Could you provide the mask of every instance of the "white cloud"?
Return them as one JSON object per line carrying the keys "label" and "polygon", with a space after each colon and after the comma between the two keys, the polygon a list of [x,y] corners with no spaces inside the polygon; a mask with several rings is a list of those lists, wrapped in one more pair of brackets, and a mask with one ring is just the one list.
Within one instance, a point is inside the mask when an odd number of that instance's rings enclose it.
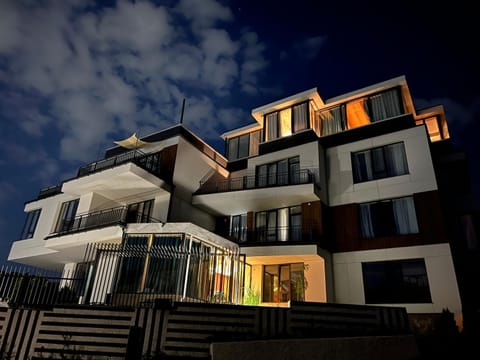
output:
{"label": "white cloud", "polygon": [[0,54],[4,53],[8,53],[14,49],[14,48],[19,46],[19,19],[18,14],[15,9],[13,1],[5,0],[0,6]]}
{"label": "white cloud", "polygon": [[265,52],[265,45],[259,42],[257,34],[251,31],[243,33],[242,40],[244,48],[244,61],[241,66],[241,74],[240,81],[242,89],[245,92],[253,95],[258,93],[257,82],[257,76],[268,64],[263,55],[264,50]]}
{"label": "white cloud", "polygon": [[183,97],[187,99],[186,115],[201,137],[212,138],[227,126],[235,127],[234,117],[241,112],[230,105],[221,105],[227,94],[230,100],[235,93],[257,94],[258,75],[265,67],[264,46],[253,31],[238,35],[222,27],[225,22],[233,22],[234,18],[229,8],[213,0],[181,0],[174,7],[158,6],[149,1],[118,1],[115,6],[106,8],[86,7],[86,3],[46,0],[39,3],[4,1],[0,7],[0,34],[0,54],[4,60],[0,69],[0,85],[11,95],[0,99],[3,116],[14,121],[28,136],[57,136],[49,145],[58,144],[61,159],[89,161],[98,154],[98,145],[132,133],[147,134],[178,122]]}
{"label": "white cloud", "polygon": [[178,5],[177,10],[186,18],[192,21],[193,29],[195,31],[199,30],[199,28],[208,28],[213,26],[220,21],[231,21],[233,17],[231,10],[214,0],[181,0]]}
{"label": "white cloud", "polygon": [[300,56],[307,60],[311,60],[315,58],[323,47],[327,40],[327,36],[311,36],[313,37],[308,37],[297,43],[294,48],[298,56]]}
{"label": "white cloud", "polygon": [[[7,155],[8,164],[4,164],[9,167],[9,164],[14,164],[19,167],[30,170],[35,169],[35,173],[31,172],[27,180],[32,181],[38,181],[42,186],[51,185],[52,180],[58,175],[59,169],[58,161],[50,156],[45,150],[45,149],[33,146],[26,146],[13,142],[9,139],[8,141],[3,141],[1,146]],[[12,184],[12,189],[15,188]]]}

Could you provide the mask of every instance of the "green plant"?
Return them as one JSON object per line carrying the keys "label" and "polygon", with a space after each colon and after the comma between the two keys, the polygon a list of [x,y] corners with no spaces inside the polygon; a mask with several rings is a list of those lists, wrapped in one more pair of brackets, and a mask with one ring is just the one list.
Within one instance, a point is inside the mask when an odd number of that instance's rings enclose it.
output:
{"label": "green plant", "polygon": [[244,305],[258,305],[260,302],[260,294],[256,291],[250,288],[247,288],[244,295],[243,302]]}

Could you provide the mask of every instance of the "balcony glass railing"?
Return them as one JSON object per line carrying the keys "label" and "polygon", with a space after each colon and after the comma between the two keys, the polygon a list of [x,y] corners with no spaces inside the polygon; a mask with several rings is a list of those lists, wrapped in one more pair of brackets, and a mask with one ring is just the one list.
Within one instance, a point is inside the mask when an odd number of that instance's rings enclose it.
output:
{"label": "balcony glass railing", "polygon": [[258,189],[263,188],[304,184],[315,183],[316,179],[315,174],[311,169],[301,169],[292,173],[286,174],[281,173],[269,175],[256,175],[237,177],[219,181],[210,181],[200,182],[200,187],[195,195],[243,190]]}

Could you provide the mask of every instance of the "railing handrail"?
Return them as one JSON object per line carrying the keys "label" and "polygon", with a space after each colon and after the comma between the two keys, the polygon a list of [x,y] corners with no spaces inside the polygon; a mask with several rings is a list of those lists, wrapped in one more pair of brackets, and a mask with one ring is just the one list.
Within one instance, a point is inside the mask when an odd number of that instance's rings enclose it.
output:
{"label": "railing handrail", "polygon": [[[133,150],[114,156],[94,161],[86,165],[80,167],[78,171],[77,176],[78,177],[84,176],[95,172],[115,166],[149,155],[137,149],[133,149]],[[97,167],[102,164],[107,164],[104,166]]]}
{"label": "railing handrail", "polygon": [[[224,180],[220,180],[209,182],[209,180],[204,180],[200,181],[200,186],[196,193],[197,194],[203,194],[223,192],[242,190],[265,188],[271,187],[295,185],[314,183],[317,181],[315,168],[302,168],[292,172],[279,172],[274,175],[265,175],[251,174],[229,178]],[[271,183],[270,180],[274,180]]]}
{"label": "railing handrail", "polygon": [[[128,222],[127,215],[128,205],[123,205],[112,208],[104,209],[78,214],[73,218],[68,220],[69,227],[65,227],[67,220],[60,221],[56,228],[54,233],[50,234],[50,236],[69,234],[74,232],[81,231],[113,224],[123,224]],[[145,217],[149,222],[161,223],[162,221],[151,216],[136,213],[136,219]],[[87,221],[90,219],[93,219],[97,221]],[[101,219],[98,218],[103,215]]]}
{"label": "railing handrail", "polygon": [[[312,241],[319,241],[322,235],[316,231],[316,222],[309,222],[307,223],[303,222],[302,224],[294,225],[276,226],[248,229],[246,226],[239,229],[236,236],[235,231],[230,231],[227,238],[234,242],[244,244],[281,242],[285,242],[289,243],[293,242]],[[272,236],[273,240],[268,238]]]}

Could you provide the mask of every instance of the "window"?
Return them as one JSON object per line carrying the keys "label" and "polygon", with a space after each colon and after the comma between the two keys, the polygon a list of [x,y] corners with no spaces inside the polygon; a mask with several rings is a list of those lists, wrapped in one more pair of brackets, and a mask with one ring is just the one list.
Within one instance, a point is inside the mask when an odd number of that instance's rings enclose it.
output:
{"label": "window", "polygon": [[150,222],[151,214],[153,207],[154,199],[146,201],[132,204],[128,205],[127,209],[126,220],[127,223],[146,223]]}
{"label": "window", "polygon": [[180,290],[179,285],[179,278],[184,270],[186,262],[186,258],[178,255],[180,252],[185,251],[185,244],[182,235],[170,234],[172,235],[135,235],[131,234],[126,238],[121,260],[120,267],[119,278],[116,287],[116,291],[124,293],[149,292],[153,292],[167,294],[175,294]]}
{"label": "window", "polygon": [[246,214],[242,214],[240,215],[236,215],[232,217],[231,229],[230,236],[232,236],[236,241],[241,242],[245,242],[247,239],[247,216]]}
{"label": "window", "polygon": [[331,108],[319,111],[317,115],[321,124],[321,136],[333,134],[345,130],[354,128],[403,114],[401,99],[398,89],[392,89],[387,91],[380,93],[371,96],[353,100],[336,106]]}
{"label": "window", "polygon": [[61,207],[59,216],[56,228],[56,232],[66,232],[72,229],[74,225],[75,216],[76,214],[79,202],[79,198],[75,200],[73,200],[66,202],[64,202]]}
{"label": "window", "polygon": [[431,303],[431,297],[425,263],[423,259],[410,259],[408,260],[385,261],[362,263],[362,267],[365,298],[365,303],[370,304],[390,304],[413,303]]}
{"label": "window", "polygon": [[363,182],[401,175],[408,174],[408,168],[404,144],[403,142],[401,142],[392,144],[356,152],[351,154],[352,163],[353,181],[355,183]]}
{"label": "window", "polygon": [[293,206],[293,207],[257,212],[255,216],[255,220],[256,240],[260,242],[289,241],[301,241],[302,235],[301,206]]}
{"label": "window", "polygon": [[265,137],[267,141],[273,140],[279,138],[288,136],[292,134],[308,128],[309,126],[309,102],[305,102],[265,115]]}
{"label": "window", "polygon": [[20,239],[28,239],[33,237],[38,221],[41,211],[41,209],[37,209],[26,213],[26,217]]}
{"label": "window", "polygon": [[275,162],[257,166],[256,171],[256,182],[258,187],[282,185],[295,184],[299,184],[301,179],[300,172],[300,164],[299,157],[298,156],[287,159],[285,159]]}
{"label": "window", "polygon": [[363,238],[370,238],[395,235],[400,235],[418,233],[418,228],[413,197],[404,197],[402,198],[394,199],[360,204],[360,225]]}
{"label": "window", "polygon": [[229,161],[240,159],[245,157],[258,155],[258,146],[261,141],[261,137],[262,131],[258,130],[250,133],[228,139],[228,152],[227,157]]}
{"label": "window", "polygon": [[304,277],[304,263],[295,263],[293,264],[269,265],[264,265],[263,280],[263,291],[262,302],[272,302],[276,303],[292,301],[304,301],[305,297],[305,289],[306,285]]}
{"label": "window", "polygon": [[448,139],[449,137],[447,124],[445,120],[435,116],[424,119],[416,120],[416,125],[426,125],[427,131],[432,142],[439,141],[443,139]]}

